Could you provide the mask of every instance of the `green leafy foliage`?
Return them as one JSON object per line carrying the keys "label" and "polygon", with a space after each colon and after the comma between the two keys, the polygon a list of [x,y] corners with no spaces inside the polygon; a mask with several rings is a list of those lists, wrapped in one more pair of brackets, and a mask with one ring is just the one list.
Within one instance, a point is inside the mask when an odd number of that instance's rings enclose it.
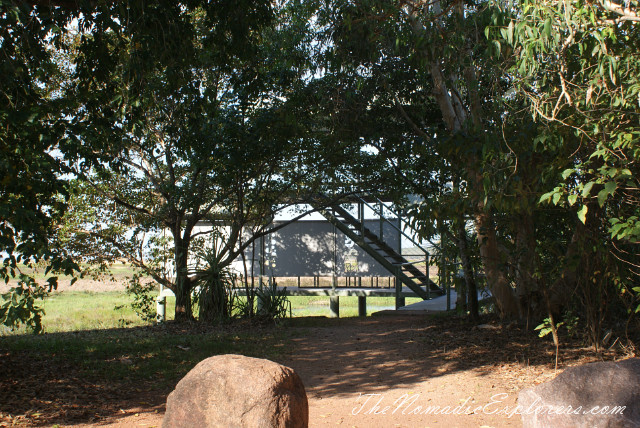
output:
{"label": "green leafy foliage", "polygon": [[207,322],[227,322],[235,316],[235,309],[238,304],[238,295],[235,289],[236,279],[236,275],[230,270],[228,266],[223,266],[219,264],[216,256],[214,241],[213,249],[209,251],[205,250],[204,260],[206,264],[203,270],[199,272],[194,301],[199,307],[199,320]]}
{"label": "green leafy foliage", "polygon": [[[297,91],[304,89],[306,48],[303,44],[308,18],[303,11],[291,9],[289,4],[272,5],[262,2],[247,2],[240,6],[225,1],[212,4],[202,2],[159,6],[136,1],[123,8],[104,4],[104,16],[83,16],[78,23],[81,36],[71,55],[76,69],[65,96],[77,101],[69,113],[82,160],[73,165],[78,181],[71,184],[73,209],[66,219],[64,242],[78,254],[98,263],[126,259],[156,281],[175,292],[177,318],[192,319],[191,295],[199,277],[192,277],[200,244],[194,237],[210,234],[224,241],[218,248],[216,265],[221,269],[233,262],[254,239],[267,233],[269,220],[280,208],[284,195],[305,194],[323,169],[317,166],[317,142],[308,137],[309,108],[303,105]],[[216,226],[212,232],[194,231],[204,221]],[[227,234],[216,234],[227,227]]]}
{"label": "green leafy foliage", "polygon": [[[581,199],[585,207],[592,198],[606,214],[612,226],[625,224],[609,231],[613,239],[626,243],[637,241],[633,231],[637,228],[640,150],[637,143],[640,133],[637,117],[640,106],[638,102],[640,61],[637,56],[638,34],[637,22],[625,16],[626,12],[603,3],[562,3],[540,0],[533,0],[522,3],[522,13],[514,13],[508,28],[515,28],[512,38],[504,37],[519,53],[516,65],[518,72],[517,86],[531,100],[533,115],[549,123],[551,132],[565,135],[578,143],[574,156],[574,166],[562,174],[563,185],[544,195],[540,200],[547,200],[551,197],[554,204],[567,197],[571,206]],[[637,1],[631,1],[629,13],[637,9]]]}
{"label": "green leafy foliage", "polygon": [[157,285],[155,282],[147,280],[137,271],[136,271],[129,280],[126,289],[126,294],[133,297],[131,306],[135,313],[145,322],[151,323],[156,320],[156,310],[155,303],[157,295]]}
{"label": "green leafy foliage", "polygon": [[24,325],[34,333],[40,333],[43,331],[42,318],[44,314],[44,310],[37,305],[37,300],[41,300],[45,298],[47,294],[47,290],[43,287],[38,285],[32,277],[22,274],[17,286],[11,288],[9,292],[1,295],[2,299],[0,306],[0,324],[7,327],[14,329]]}
{"label": "green leafy foliage", "polygon": [[[535,327],[534,330],[539,331],[539,337],[544,337],[551,333],[552,333],[553,329],[550,318],[545,318],[542,323]],[[557,323],[555,327],[558,329],[563,325],[564,325],[564,322],[559,322],[561,323]]]}
{"label": "green leafy foliage", "polygon": [[[559,169],[549,180],[539,202],[575,212],[581,224],[572,237],[581,256],[571,255],[580,262],[572,262],[562,278],[578,276],[576,293],[588,325],[587,334],[591,343],[598,347],[603,322],[612,323],[616,316],[614,310],[607,311],[601,299],[607,299],[609,308],[617,307],[613,302],[625,302],[624,307],[634,303],[627,292],[638,279],[637,267],[639,260],[638,219],[640,215],[640,152],[637,145],[640,129],[637,118],[640,107],[638,102],[640,61],[637,53],[640,37],[636,20],[631,17],[638,8],[638,1],[627,2],[627,10],[608,2],[583,2],[561,3],[543,0],[529,0],[513,8],[501,6],[498,13],[501,17],[486,33],[488,37],[497,37],[517,54],[511,70],[515,91],[528,100],[532,117],[541,124],[543,138],[537,139],[542,144],[549,138],[561,138],[564,145],[571,148],[570,156]],[[589,232],[578,232],[583,227]]]}
{"label": "green leafy foliage", "polygon": [[278,289],[276,282],[274,280],[270,285],[259,287],[256,291],[256,300],[258,308],[256,312],[256,316],[262,319],[278,322],[288,317],[291,317],[291,304],[286,295],[286,289]]}
{"label": "green leafy foliage", "polygon": [[[60,96],[68,70],[62,59],[54,54],[56,48],[65,42],[63,29],[74,14],[60,8],[34,7],[26,3],[2,1],[0,5],[0,76],[0,142],[0,250],[4,259],[0,269],[0,278],[5,281],[19,280],[21,284],[1,301],[2,307],[15,309],[4,313],[3,322],[12,327],[21,322],[26,322],[34,329],[41,330],[39,313],[33,304],[34,300],[44,296],[29,279],[25,279],[19,271],[20,264],[30,266],[43,262],[47,264],[47,273],[63,272],[68,275],[79,268],[62,249],[53,244],[51,239],[66,208],[66,194],[61,176],[69,170],[56,151],[69,140],[63,112],[67,104]],[[52,275],[47,282],[49,289],[57,286],[56,277]],[[26,313],[33,308],[35,312],[32,318]]]}

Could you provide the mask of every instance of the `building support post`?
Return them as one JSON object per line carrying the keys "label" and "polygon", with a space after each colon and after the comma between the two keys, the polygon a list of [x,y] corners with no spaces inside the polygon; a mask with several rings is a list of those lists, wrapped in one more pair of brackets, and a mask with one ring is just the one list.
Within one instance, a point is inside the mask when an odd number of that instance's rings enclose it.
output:
{"label": "building support post", "polygon": [[[333,261],[332,265],[333,270],[332,275],[332,288],[335,290],[337,286],[337,229],[335,225],[333,227],[333,245]],[[335,211],[334,213],[333,212],[335,218]]]}
{"label": "building support post", "polygon": [[366,296],[358,296],[358,313],[360,317],[366,317],[367,315],[366,302]]}
{"label": "building support post", "polygon": [[429,274],[429,253],[425,253],[425,275],[428,281],[427,280],[426,290],[428,299],[431,299],[430,293],[431,287],[430,279]]}
{"label": "building support post", "polygon": [[[396,274],[395,279],[395,302],[396,310],[400,308],[401,307],[405,306],[405,299],[403,295],[402,294],[402,283],[400,279],[398,274]],[[399,274],[400,268],[401,267],[397,267],[397,270]]]}
{"label": "building support post", "polygon": [[260,239],[261,254],[260,257],[260,270],[259,283],[259,287],[263,287],[265,272],[266,274],[265,246],[265,242],[264,237],[263,235]]}
{"label": "building support post", "polygon": [[339,296],[330,296],[330,317],[333,318],[338,318],[339,316]]}
{"label": "building support post", "polygon": [[382,242],[383,240],[383,231],[384,207],[381,201],[379,204],[379,237]]}

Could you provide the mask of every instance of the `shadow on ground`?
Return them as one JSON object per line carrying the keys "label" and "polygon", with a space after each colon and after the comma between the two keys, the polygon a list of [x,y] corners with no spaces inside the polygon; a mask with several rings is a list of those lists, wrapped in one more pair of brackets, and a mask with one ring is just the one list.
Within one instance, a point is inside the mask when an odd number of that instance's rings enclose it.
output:
{"label": "shadow on ground", "polygon": [[[309,394],[334,396],[383,392],[392,388],[417,384],[431,378],[471,370],[481,375],[489,374],[499,368],[528,369],[536,366],[553,367],[555,363],[555,349],[550,341],[538,338],[537,332],[527,331],[515,325],[510,326],[488,325],[481,329],[462,319],[406,315],[344,320],[326,320],[323,326],[318,326],[307,320],[298,320],[299,335],[291,339],[294,351],[284,363],[295,369],[301,375]],[[560,367],[574,363],[591,353],[575,343],[564,343],[559,359]]]}
{"label": "shadow on ground", "polygon": [[[287,327],[244,325],[220,328],[176,324],[172,325],[90,332],[53,334],[42,337],[0,338],[0,425],[89,424],[93,426],[112,423],[133,413],[163,412],[166,397],[180,378],[200,360],[215,354],[234,353],[271,359],[294,368],[302,378],[310,398],[377,392],[400,386],[411,386],[429,378],[471,370],[482,375],[508,370],[518,375],[528,368],[539,366],[553,367],[555,356],[552,343],[515,325],[507,327],[495,325],[480,329],[459,318],[405,315],[346,319],[302,318],[292,320]],[[577,344],[565,341],[559,360],[561,368],[594,356]]]}
{"label": "shadow on ground", "polygon": [[137,413],[163,411],[166,397],[181,377],[200,361],[211,355],[233,353],[276,359],[283,351],[284,330],[272,327],[242,324],[220,328],[198,324],[183,324],[167,323],[166,325],[50,334],[0,337],[0,426],[23,425],[49,426],[55,424],[67,425],[84,423],[92,426],[107,423]]}
{"label": "shadow on ground", "polygon": [[149,382],[139,382],[134,385],[127,382],[112,382],[108,380],[88,379],[75,363],[55,358],[56,354],[48,356],[30,351],[0,352],[0,426],[25,425],[48,426],[52,424],[64,424],[85,423],[98,424],[103,420],[111,420],[126,416],[132,407],[143,407],[151,411],[161,411],[165,400]]}

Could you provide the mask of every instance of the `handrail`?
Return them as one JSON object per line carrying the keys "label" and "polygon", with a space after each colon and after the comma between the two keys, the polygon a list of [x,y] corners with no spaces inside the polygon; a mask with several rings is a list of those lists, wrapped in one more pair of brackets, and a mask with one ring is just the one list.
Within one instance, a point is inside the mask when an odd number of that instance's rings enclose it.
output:
{"label": "handrail", "polygon": [[426,255],[430,255],[429,251],[425,249],[411,237],[405,233],[402,229],[397,226],[384,216],[384,208],[386,208],[393,214],[395,214],[403,223],[402,217],[396,212],[389,208],[387,204],[386,204],[377,197],[373,196],[378,202],[380,204],[384,206],[381,212],[372,206],[361,197],[357,195],[355,195],[363,204],[367,206],[371,209],[385,221],[398,231],[404,236],[412,243],[418,248],[423,251]]}
{"label": "handrail", "polygon": [[[377,214],[405,237],[418,248],[423,251],[426,255],[431,256],[431,253],[425,249],[411,237],[405,233],[402,229],[398,227],[384,216],[384,207],[393,214],[395,214],[403,223],[402,217],[399,213],[395,211],[391,208],[383,201],[376,196],[372,194],[368,193],[368,195],[373,197],[378,203],[384,206],[381,213],[375,208],[373,207],[360,196],[355,192],[352,194],[375,212]],[[354,185],[357,185],[357,181],[352,177],[345,175],[343,178],[349,181]],[[429,240],[429,241],[435,248],[439,247]]]}
{"label": "handrail", "polygon": [[[419,261],[411,262],[409,261],[400,263],[392,262],[392,264],[402,266],[416,265],[417,264],[422,263],[425,261],[423,260]],[[404,255],[403,257],[405,257]]]}

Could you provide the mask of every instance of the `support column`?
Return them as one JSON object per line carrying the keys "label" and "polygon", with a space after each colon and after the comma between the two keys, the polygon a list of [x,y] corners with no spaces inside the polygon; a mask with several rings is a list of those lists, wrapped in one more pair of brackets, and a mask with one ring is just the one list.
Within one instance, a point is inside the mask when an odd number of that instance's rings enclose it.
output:
{"label": "support column", "polygon": [[401,293],[396,304],[397,308],[395,309],[406,306],[406,303],[405,298]]}
{"label": "support column", "polygon": [[358,313],[360,317],[366,317],[367,315],[366,302],[366,296],[358,296]]}
{"label": "support column", "polygon": [[259,283],[259,287],[262,287],[264,282],[264,277],[266,272],[265,247],[265,242],[264,237],[263,235],[260,239],[261,254],[260,257],[260,270]]}
{"label": "support column", "polygon": [[[333,227],[333,246],[332,281],[332,288],[335,290],[337,286],[337,229],[335,225]],[[335,218],[335,211],[333,214]]]}
{"label": "support column", "polygon": [[253,289],[255,286],[255,268],[256,256],[255,239],[252,243],[252,250],[251,271],[251,288]]}
{"label": "support column", "polygon": [[384,207],[381,201],[379,204],[379,237],[382,242],[383,240],[383,227],[384,211]]}
{"label": "support column", "polygon": [[[403,285],[401,280],[399,276],[403,268],[402,264],[397,267],[396,279],[396,283],[399,290],[397,293],[396,302],[396,309],[405,306],[405,298],[401,295]],[[401,220],[402,212],[397,206],[397,214],[398,230],[402,231],[402,218]],[[398,234],[398,253],[402,258],[402,233],[400,232]]]}
{"label": "support column", "polygon": [[338,318],[339,316],[339,296],[330,296],[330,318]]}
{"label": "support column", "polygon": [[401,257],[402,255],[402,233],[401,231],[403,230],[402,223],[402,212],[398,207],[397,215],[397,219],[398,223],[397,227],[400,232],[398,232],[398,240],[399,238],[398,245],[398,253]]}
{"label": "support column", "polygon": [[447,311],[451,310],[451,282],[450,271],[448,268],[445,275],[446,279],[446,309]]}
{"label": "support column", "polygon": [[396,310],[400,308],[401,307],[405,306],[405,299],[402,294],[402,282],[400,281],[398,276],[396,276],[395,279],[395,302]]}
{"label": "support column", "polygon": [[429,253],[425,253],[425,275],[428,281],[427,280],[426,290],[428,299],[431,299],[430,292],[431,286],[429,274]]}

